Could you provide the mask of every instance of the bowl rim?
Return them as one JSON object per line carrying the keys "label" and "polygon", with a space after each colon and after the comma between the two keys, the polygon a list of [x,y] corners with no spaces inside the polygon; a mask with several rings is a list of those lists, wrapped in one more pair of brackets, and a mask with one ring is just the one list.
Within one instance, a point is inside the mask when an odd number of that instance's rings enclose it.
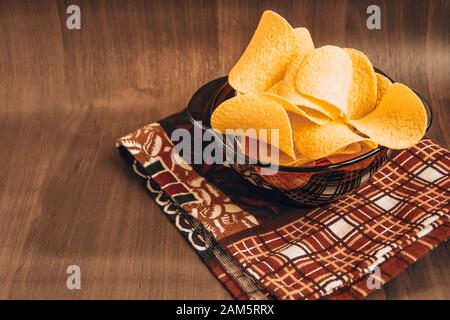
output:
{"label": "bowl rim", "polygon": [[[363,154],[357,157],[347,160],[335,163],[316,166],[293,166],[277,165],[278,171],[295,172],[323,172],[323,171],[339,169],[356,163],[364,160],[384,150],[391,150],[398,151],[382,146],[378,146],[378,147]],[[226,76],[210,81],[209,83],[222,79],[225,81],[215,92],[212,98],[208,101],[206,106],[209,110],[208,119],[210,118],[214,107],[217,105],[217,100],[219,96],[226,87],[230,87],[227,76]],[[426,110],[427,118],[427,125],[425,133],[428,131],[432,124],[433,116],[431,105],[423,95],[412,89],[411,89],[421,100]],[[244,158],[244,164],[249,164],[264,168],[270,167],[271,163],[265,163],[253,158],[251,158],[244,154],[236,154],[234,150],[229,149],[233,154],[233,156]],[[218,136],[217,132],[209,126],[199,123],[194,117],[189,107],[192,103],[188,103],[187,113],[191,122],[195,125],[200,127],[205,130],[213,130],[213,133]],[[398,82],[376,67],[374,67],[374,70],[386,77],[393,83]],[[198,91],[202,90],[202,86]],[[223,135],[224,136],[228,138],[228,136]],[[232,88],[233,91],[236,91]]]}

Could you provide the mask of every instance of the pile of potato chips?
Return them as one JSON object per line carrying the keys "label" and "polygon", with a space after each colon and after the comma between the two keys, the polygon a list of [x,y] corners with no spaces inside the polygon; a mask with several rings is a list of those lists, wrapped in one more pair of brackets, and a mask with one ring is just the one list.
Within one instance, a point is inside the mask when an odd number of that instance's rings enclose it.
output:
{"label": "pile of potato chips", "polygon": [[281,150],[280,164],[284,165],[299,166],[310,165],[324,159],[334,163],[350,159],[365,153],[379,145],[394,149],[402,149],[410,147],[417,143],[425,133],[427,125],[426,111],[421,101],[413,91],[403,84],[397,83],[392,84],[390,80],[375,71],[368,57],[358,50],[327,45],[316,49],[307,28],[294,28],[282,17],[271,11],[265,11],[248,46],[229,74],[229,83],[236,91],[236,96],[221,103],[212,114],[211,124],[214,129],[224,133],[228,129],[279,129],[279,141],[264,141]]}

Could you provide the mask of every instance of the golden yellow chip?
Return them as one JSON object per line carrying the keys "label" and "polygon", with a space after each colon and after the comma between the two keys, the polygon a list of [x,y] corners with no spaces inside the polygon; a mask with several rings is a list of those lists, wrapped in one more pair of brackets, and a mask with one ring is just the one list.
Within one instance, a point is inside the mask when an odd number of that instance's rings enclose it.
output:
{"label": "golden yellow chip", "polygon": [[299,57],[303,57],[310,51],[315,49],[313,41],[309,32],[307,28],[302,27],[298,27],[300,28],[295,28],[294,31],[296,37],[299,45],[299,50],[298,55]]}
{"label": "golden yellow chip", "polygon": [[310,159],[315,160],[328,157],[347,146],[356,142],[363,141],[372,147],[376,147],[376,143],[366,138],[360,136],[351,130],[342,120],[343,119],[334,120],[324,125],[318,125],[304,118],[291,114],[290,117],[295,147],[301,154]]}
{"label": "golden yellow chip", "polygon": [[242,153],[248,157],[259,161],[265,163],[271,163],[281,165],[290,165],[293,161],[293,159],[285,153],[278,149],[268,144],[263,141],[259,141],[249,137],[246,137],[239,146]]}
{"label": "golden yellow chip", "polygon": [[360,142],[355,142],[357,143],[353,143],[335,152],[337,153],[334,154],[345,155],[350,154],[354,154],[361,151],[362,147]]}
{"label": "golden yellow chip", "polygon": [[[288,22],[271,10],[264,12],[256,30],[248,46],[229,74],[229,83],[236,91],[236,96],[222,103],[214,112],[211,118],[211,127],[224,133],[228,130],[241,130],[234,133],[248,138],[249,134],[243,131],[253,130],[253,140],[258,142],[258,150],[264,151],[253,156],[263,161],[295,166],[328,164],[348,160],[364,154],[380,145],[395,149],[406,149],[418,142],[426,132],[427,118],[426,111],[421,101],[412,90],[401,84],[392,84],[388,78],[375,72],[369,58],[362,52],[349,48],[344,49],[328,45],[316,49],[307,28],[292,28]],[[278,149],[276,160],[265,151],[272,146]],[[245,144],[250,139],[244,139],[243,150],[248,155],[256,150],[248,150]],[[277,129],[278,138],[270,138],[270,132]]]}
{"label": "golden yellow chip", "polygon": [[[375,147],[374,145],[363,142],[358,142],[360,143],[355,143],[351,145],[350,149],[359,150],[352,153],[336,153],[331,155],[326,158],[328,160],[332,163],[337,163],[353,159],[365,154],[370,151],[374,149]],[[354,147],[354,146],[358,146],[359,147]]]}
{"label": "golden yellow chip", "polygon": [[424,136],[427,125],[427,118],[426,111],[419,97],[413,91],[403,84],[397,83],[393,83],[386,91],[374,111],[359,120],[351,120],[350,122],[356,129],[381,145],[393,149],[403,149],[408,148],[416,144]]}
{"label": "golden yellow chip", "polygon": [[352,83],[350,87],[350,91],[348,101],[348,113],[349,119],[358,119],[363,117],[369,113],[375,108],[377,97],[377,81],[374,69],[368,57],[363,53],[357,50],[350,48],[344,48],[345,52],[349,55],[352,61],[352,67],[353,71],[352,76]]}
{"label": "golden yellow chip", "polygon": [[295,81],[297,72],[304,57],[300,56],[293,61],[289,66],[284,78],[278,90],[278,94],[286,98],[296,105],[301,107],[305,107],[311,109],[316,110],[324,114],[331,119],[335,119],[339,117],[340,111],[339,109],[323,101],[318,100],[310,97],[306,97],[299,93],[295,86]]}
{"label": "golden yellow chip", "polygon": [[376,72],[377,86],[377,99],[376,104],[378,104],[381,100],[381,98],[389,86],[393,84],[392,83],[388,78],[381,74],[377,73]]}
{"label": "golden yellow chip", "polygon": [[327,45],[316,49],[308,53],[301,63],[296,76],[295,82],[297,90],[303,95],[324,101],[340,109],[345,114],[347,114],[348,104],[348,97],[350,88],[352,81],[352,62],[348,54],[341,48]]}
{"label": "golden yellow chip", "polygon": [[283,97],[272,93],[261,93],[261,95],[265,96],[274,100],[282,106],[283,106],[286,111],[292,112],[308,119],[313,122],[321,125],[325,124],[331,120],[328,117],[322,113],[316,110],[298,106],[294,104],[290,101]]}
{"label": "golden yellow chip", "polygon": [[298,55],[299,49],[299,44],[293,29],[287,21],[279,15],[270,10],[264,12],[256,30],[249,44],[240,58],[229,73],[229,83],[234,89],[243,93],[253,93],[266,91],[277,82],[282,79],[290,62]]}
{"label": "golden yellow chip", "polygon": [[[254,129],[259,139],[273,145],[295,160],[295,156],[293,144],[292,131],[287,112],[278,102],[261,94],[250,94],[236,96],[225,101],[218,106],[214,111],[211,117],[211,127],[225,134],[227,129],[236,130],[243,130]],[[273,129],[278,129],[278,140],[271,139]],[[266,135],[262,134],[262,129],[267,131]]]}
{"label": "golden yellow chip", "polygon": [[271,87],[267,90],[267,92],[275,94],[279,94],[280,89],[282,85],[282,80],[276,83]]}

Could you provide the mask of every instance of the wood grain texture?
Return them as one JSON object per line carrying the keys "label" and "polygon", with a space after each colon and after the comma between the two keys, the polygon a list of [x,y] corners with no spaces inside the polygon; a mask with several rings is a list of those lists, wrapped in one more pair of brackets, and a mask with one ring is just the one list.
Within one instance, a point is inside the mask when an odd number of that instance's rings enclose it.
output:
{"label": "wood grain texture", "polygon": [[[120,298],[229,299],[229,294],[215,279],[126,168],[114,147],[115,139],[143,125],[175,112],[184,106],[196,88],[209,80],[226,74],[247,44],[263,10],[271,8],[287,18],[293,26],[308,26],[317,45],[331,44],[362,49],[377,66],[428,97],[432,103],[435,119],[428,136],[443,146],[450,147],[450,53],[449,27],[450,5],[448,1],[379,1],[382,13],[382,30],[369,31],[366,27],[366,8],[372,1],[207,1],[81,1],[82,31],[70,31],[65,27],[66,8],[77,1],[0,1],[0,181],[0,298],[116,299]],[[450,299],[450,247],[448,243],[439,247],[370,297],[374,299]],[[80,265],[82,272],[82,290],[66,289],[66,267],[71,264]]]}

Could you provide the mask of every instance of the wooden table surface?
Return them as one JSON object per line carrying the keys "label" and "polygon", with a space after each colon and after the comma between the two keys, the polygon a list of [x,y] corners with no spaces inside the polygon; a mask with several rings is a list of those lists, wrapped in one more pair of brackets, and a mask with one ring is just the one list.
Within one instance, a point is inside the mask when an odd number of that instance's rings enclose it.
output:
{"label": "wooden table surface", "polygon": [[[443,146],[450,147],[450,49],[449,30],[450,2],[444,1],[206,1],[80,1],[82,30],[66,29],[66,7],[73,1],[0,1],[0,8],[0,219],[0,298],[83,298],[230,299],[229,295],[203,264],[177,230],[159,210],[119,157],[114,146],[115,139],[143,125],[157,120],[182,108],[196,89],[209,80],[226,74],[248,42],[264,9],[272,9],[284,16],[295,26],[307,26],[311,32],[317,46],[328,44],[357,48],[365,51],[376,65],[430,99],[436,117],[428,136]],[[450,247],[448,243],[439,247],[370,297],[374,299],[450,299]],[[367,30],[365,9],[373,2],[381,6],[382,30]],[[81,268],[81,290],[68,290],[66,268],[73,263]]]}

